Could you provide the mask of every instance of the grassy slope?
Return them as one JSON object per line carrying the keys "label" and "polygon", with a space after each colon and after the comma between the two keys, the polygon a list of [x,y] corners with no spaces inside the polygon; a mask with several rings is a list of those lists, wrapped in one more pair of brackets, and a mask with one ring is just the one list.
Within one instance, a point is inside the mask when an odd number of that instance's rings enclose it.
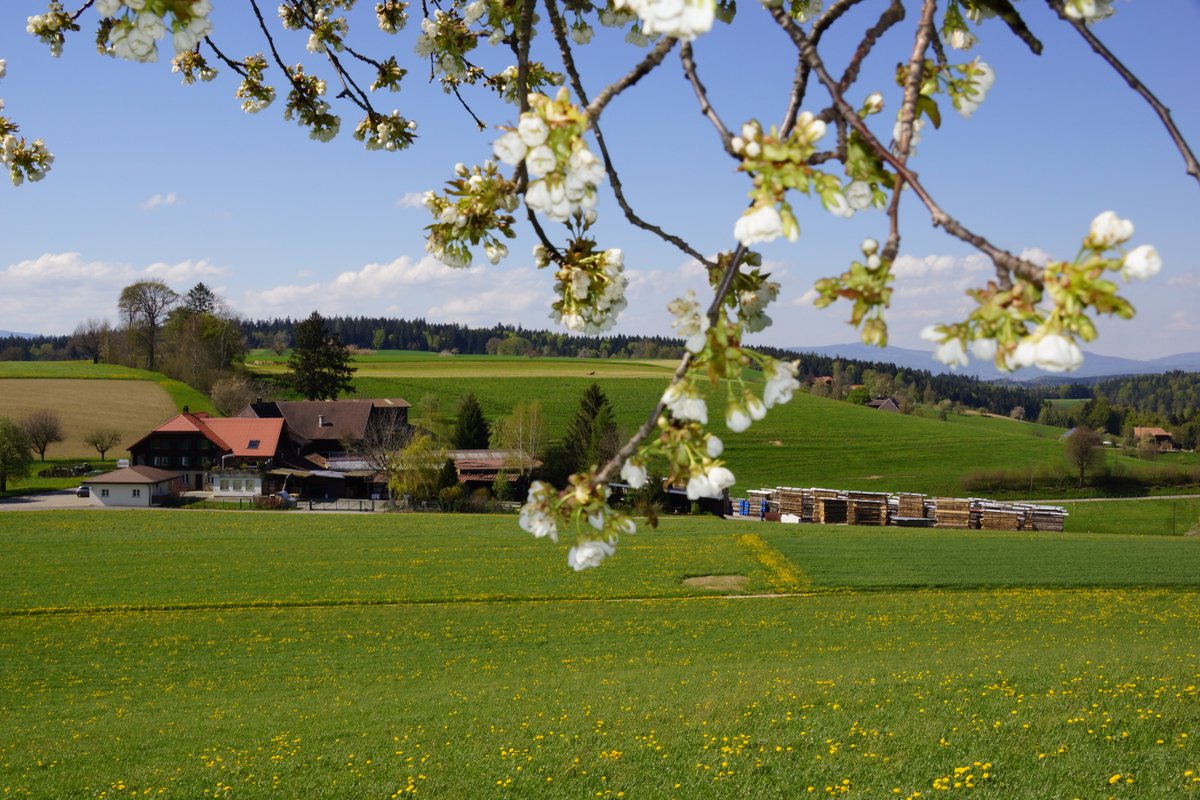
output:
{"label": "grassy slope", "polygon": [[[878,531],[806,529],[670,519],[664,532],[625,538],[618,556],[590,574],[568,573],[560,547],[515,532],[510,519],[129,512],[0,514],[0,555],[22,565],[0,599],[0,710],[0,790],[17,797],[343,797],[735,798],[972,796],[981,800],[1192,796],[1200,757],[1194,634],[1200,622],[1200,540],[1106,537],[1117,556],[1093,544],[1101,537],[1042,536],[1038,548],[1005,536],[1004,570],[997,570],[980,534],[923,531],[898,539]],[[677,578],[696,572],[748,572],[757,587],[774,568],[758,558],[776,551],[745,545],[762,532],[814,586],[832,588],[812,596],[734,600],[684,596]],[[1112,588],[1113,574],[1132,585],[1158,582],[1175,563],[1190,590]],[[1045,589],[1047,563],[1071,570],[1077,590]],[[175,606],[152,612],[84,610],[137,601]],[[273,600],[284,606],[201,609],[204,604]],[[618,597],[633,591],[650,598],[630,603],[575,598]],[[996,579],[1035,588],[967,589]],[[954,591],[904,589],[921,582],[958,586]],[[24,614],[21,609],[65,606],[60,614]],[[359,605],[388,597],[416,604]]]}
{"label": "grassy slope", "polygon": [[[739,436],[723,430],[724,388],[715,387],[709,407],[714,431],[725,440],[727,459],[739,481],[737,489],[779,485],[820,486],[944,494],[960,492],[958,477],[982,464],[981,454],[987,453],[987,467],[1024,468],[1060,457],[1061,447],[1051,439],[1030,435],[1033,426],[978,417],[944,422],[884,413],[802,394]],[[426,395],[437,395],[444,410],[451,414],[459,396],[471,391],[478,397],[486,415],[494,419],[507,414],[521,399],[540,399],[553,436],[561,436],[583,390],[592,382],[599,383],[613,403],[618,423],[628,432],[640,425],[662,391],[671,370],[667,363],[563,359],[538,359],[477,356],[442,357],[432,354],[384,351],[362,358],[355,382],[359,397],[401,396],[415,403]],[[280,371],[287,357],[257,350],[247,361],[266,374]]]}
{"label": "grassy slope", "polygon": [[0,361],[0,379],[14,378],[19,379],[35,378],[46,379],[93,379],[150,381],[157,384],[167,393],[177,410],[186,405],[193,411],[206,411],[212,413],[214,409],[209,398],[197,390],[179,381],[166,377],[160,373],[134,368],[105,364],[96,365],[86,361],[48,362],[26,362]]}

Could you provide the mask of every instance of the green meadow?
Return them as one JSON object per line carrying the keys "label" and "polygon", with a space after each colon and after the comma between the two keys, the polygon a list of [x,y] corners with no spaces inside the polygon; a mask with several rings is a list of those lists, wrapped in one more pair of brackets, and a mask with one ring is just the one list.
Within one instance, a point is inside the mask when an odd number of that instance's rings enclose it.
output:
{"label": "green meadow", "polygon": [[[623,539],[616,555],[598,569],[576,575],[565,566],[565,545],[530,538],[507,517],[151,512],[0,513],[0,555],[13,569],[0,587],[0,795],[17,797],[312,798],[471,797],[556,798],[1154,798],[1200,796],[1200,591],[1200,538],[919,531],[768,525],[679,518]],[[737,597],[690,587],[683,579],[711,575],[745,576]]]}

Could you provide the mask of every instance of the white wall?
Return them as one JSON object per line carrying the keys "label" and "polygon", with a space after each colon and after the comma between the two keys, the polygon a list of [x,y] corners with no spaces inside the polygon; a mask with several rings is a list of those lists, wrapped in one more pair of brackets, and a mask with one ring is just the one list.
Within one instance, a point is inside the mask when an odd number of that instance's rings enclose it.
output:
{"label": "white wall", "polygon": [[136,507],[148,507],[152,504],[150,498],[169,493],[169,483],[137,485],[139,484],[112,484],[90,483],[92,503],[107,506]]}

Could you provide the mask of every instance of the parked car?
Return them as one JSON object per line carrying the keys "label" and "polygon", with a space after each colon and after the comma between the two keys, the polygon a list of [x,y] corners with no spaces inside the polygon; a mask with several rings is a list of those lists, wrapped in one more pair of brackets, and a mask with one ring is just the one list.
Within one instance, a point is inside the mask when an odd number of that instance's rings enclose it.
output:
{"label": "parked car", "polygon": [[90,486],[82,485],[76,488],[75,493],[77,497],[90,497]]}

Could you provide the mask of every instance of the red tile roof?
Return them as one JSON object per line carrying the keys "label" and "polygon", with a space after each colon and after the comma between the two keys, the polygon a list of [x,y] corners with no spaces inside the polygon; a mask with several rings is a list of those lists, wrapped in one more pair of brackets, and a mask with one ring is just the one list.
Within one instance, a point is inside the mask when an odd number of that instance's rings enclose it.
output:
{"label": "red tile roof", "polygon": [[[284,420],[279,418],[238,418],[208,418],[202,422],[208,429],[227,444],[227,449],[234,455],[241,457],[260,457],[267,458],[275,456],[283,430]],[[256,442],[257,446],[250,446]]]}

